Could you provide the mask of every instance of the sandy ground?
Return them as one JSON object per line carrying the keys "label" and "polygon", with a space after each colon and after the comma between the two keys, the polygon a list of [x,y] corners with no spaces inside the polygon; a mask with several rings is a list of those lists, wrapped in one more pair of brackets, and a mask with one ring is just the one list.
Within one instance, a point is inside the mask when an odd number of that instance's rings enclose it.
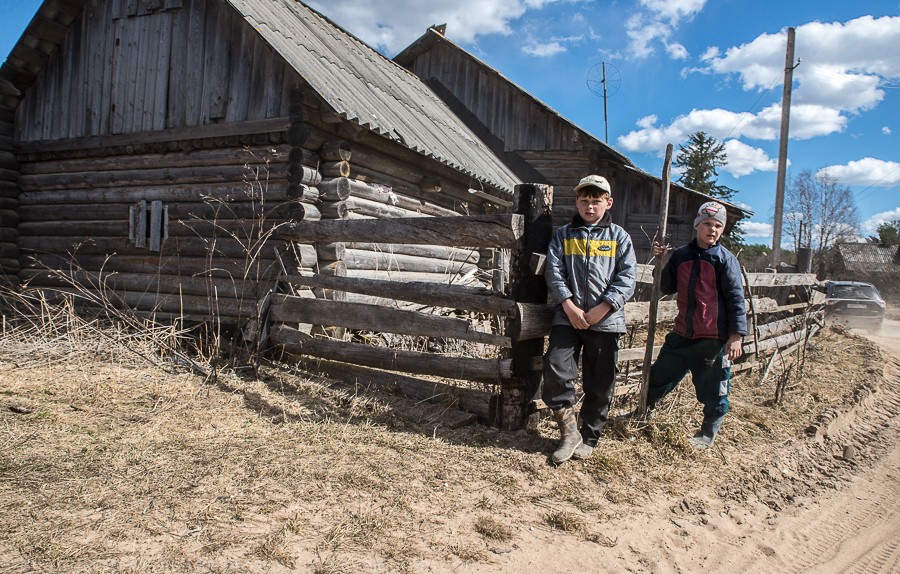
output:
{"label": "sandy ground", "polygon": [[[741,502],[700,487],[689,497],[678,499],[661,497],[645,505],[641,511],[621,518],[618,524],[605,524],[607,535],[618,532],[612,549],[547,533],[522,542],[518,551],[498,560],[496,568],[477,563],[454,572],[619,572],[686,573],[692,572],[827,573],[900,573],[900,360],[900,321],[886,321],[880,333],[857,332],[879,344],[885,359],[885,383],[848,410],[820,421],[815,435],[788,445],[772,456],[771,466],[759,470],[769,481],[768,489],[754,481],[754,493]],[[805,490],[791,466],[805,460],[820,473],[828,487]],[[791,499],[789,506],[775,501]]]}
{"label": "sandy ground", "polygon": [[[654,434],[612,433],[589,460],[554,467],[546,460],[556,440],[556,430],[501,432],[477,425],[449,431],[430,418],[441,410],[401,401],[395,404],[292,377],[262,381],[225,376],[217,385],[202,385],[188,372],[109,362],[123,357],[103,339],[29,345],[27,354],[12,344],[0,361],[0,573],[71,572],[314,574],[635,572],[653,574],[707,572],[900,572],[900,318],[893,315],[879,334],[864,334],[880,347],[832,329],[813,340],[815,363],[808,368],[819,385],[788,392],[790,409],[769,405],[747,384],[733,395],[742,400],[713,450],[698,454],[684,443],[697,420],[679,422],[678,405]],[[688,389],[680,398],[688,413],[697,413]],[[788,432],[773,426],[796,414]],[[771,380],[754,388],[770,398]]]}

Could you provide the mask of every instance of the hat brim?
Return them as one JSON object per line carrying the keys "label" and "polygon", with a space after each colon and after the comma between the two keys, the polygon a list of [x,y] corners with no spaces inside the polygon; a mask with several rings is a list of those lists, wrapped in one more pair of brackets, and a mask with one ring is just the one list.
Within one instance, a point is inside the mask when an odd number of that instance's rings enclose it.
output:
{"label": "hat brim", "polygon": [[581,190],[586,188],[591,187],[595,188],[604,193],[611,195],[611,190],[607,188],[594,183],[584,183],[577,185],[574,189],[574,191],[577,192]]}

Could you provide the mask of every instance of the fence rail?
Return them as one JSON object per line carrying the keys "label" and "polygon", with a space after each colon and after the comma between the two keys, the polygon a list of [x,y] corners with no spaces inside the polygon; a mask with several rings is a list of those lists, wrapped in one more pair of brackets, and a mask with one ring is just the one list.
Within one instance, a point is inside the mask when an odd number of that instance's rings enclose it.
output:
{"label": "fence rail", "polygon": [[[503,277],[494,279],[493,288],[453,284],[454,277],[448,274],[446,283],[369,279],[326,274],[281,276],[282,293],[272,294],[269,312],[268,342],[325,374],[376,384],[393,377],[402,382],[403,393],[418,399],[455,397],[459,408],[475,414],[480,421],[510,429],[521,427],[533,409],[540,386],[544,337],[549,333],[554,306],[546,303],[547,292],[542,275],[542,258],[550,239],[549,207],[552,203],[552,187],[536,185],[518,187],[514,213],[500,216],[405,218],[401,220],[337,220],[305,222],[292,226],[281,239],[332,244],[339,242],[383,242],[468,248],[491,247],[508,253]],[[757,366],[764,355],[787,349],[808,337],[821,307],[812,288],[818,281],[810,274],[757,274],[746,275],[749,322],[755,328],[744,344],[745,361],[734,366],[737,372]],[[466,343],[452,346],[480,350],[477,357],[379,346],[315,336],[314,325],[396,336],[401,339],[418,338]],[[639,330],[647,326],[650,304],[646,301],[631,301],[624,306],[629,330]],[[632,372],[643,367],[645,347],[621,349],[619,362],[636,363]],[[658,306],[657,321],[663,322],[675,319],[675,301],[663,301]],[[475,389],[417,378],[412,375],[471,381]],[[652,284],[652,266],[639,265],[638,283]],[[351,300],[351,295],[395,302],[393,307]],[[321,297],[284,293],[297,290],[317,292]],[[622,381],[617,395],[636,387]]]}

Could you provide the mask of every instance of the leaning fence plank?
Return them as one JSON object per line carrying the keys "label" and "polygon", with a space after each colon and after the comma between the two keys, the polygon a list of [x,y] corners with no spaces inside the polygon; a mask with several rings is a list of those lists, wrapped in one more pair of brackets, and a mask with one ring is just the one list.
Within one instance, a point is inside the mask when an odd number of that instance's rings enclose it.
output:
{"label": "leaning fence plank", "polygon": [[[656,267],[650,301],[648,333],[645,350],[641,391],[638,412],[643,413],[646,409],[650,378],[650,366],[653,355],[658,306],[658,301],[660,294],[660,274],[662,267],[662,256],[656,263]],[[666,244],[667,218],[669,200],[670,174],[673,146],[670,142],[666,148],[661,184],[659,227],[657,234],[660,244]]]}
{"label": "leaning fence plank", "polygon": [[491,333],[479,331],[467,320],[420,313],[413,311],[386,308],[377,305],[321,299],[306,299],[283,294],[275,294],[272,301],[271,314],[272,320],[288,323],[306,323],[378,332],[387,332],[415,336],[425,336],[457,339],[505,347],[512,346],[509,338]]}
{"label": "leaning fence plank", "polygon": [[496,384],[512,377],[512,361],[500,359],[484,359],[444,356],[431,353],[415,352],[319,338],[306,339],[294,336],[295,331],[280,325],[270,331],[270,340],[274,343],[280,345],[289,353],[298,354],[388,370]]}

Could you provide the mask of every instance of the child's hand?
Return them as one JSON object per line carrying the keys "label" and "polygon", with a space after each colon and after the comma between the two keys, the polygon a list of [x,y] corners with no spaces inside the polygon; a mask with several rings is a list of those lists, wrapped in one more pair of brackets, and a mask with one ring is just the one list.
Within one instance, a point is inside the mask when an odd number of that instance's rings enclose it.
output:
{"label": "child's hand", "polygon": [[658,257],[668,253],[672,249],[670,245],[661,245],[658,241],[654,241],[651,249],[653,256]]}
{"label": "child's hand", "polygon": [[725,350],[729,359],[732,361],[737,360],[742,354],[742,336],[738,334],[732,334],[726,342]]}
{"label": "child's hand", "polygon": [[608,302],[604,301],[599,305],[595,306],[586,313],[585,318],[590,325],[598,323],[612,310],[612,306]]}
{"label": "child's hand", "polygon": [[583,310],[582,310],[569,299],[563,301],[562,306],[572,326],[576,329],[582,330],[587,329],[590,325]]}

